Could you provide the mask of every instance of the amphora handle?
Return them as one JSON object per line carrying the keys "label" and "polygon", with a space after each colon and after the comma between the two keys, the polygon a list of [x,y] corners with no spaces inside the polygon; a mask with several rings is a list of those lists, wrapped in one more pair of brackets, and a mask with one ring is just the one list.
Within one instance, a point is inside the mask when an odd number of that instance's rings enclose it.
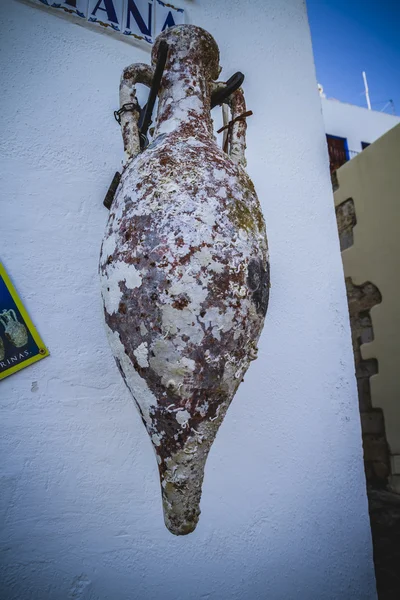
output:
{"label": "amphora handle", "polygon": [[[124,70],[121,80],[120,87],[120,103],[121,107],[118,113],[120,124],[121,124],[125,150],[129,159],[134,157],[148,145],[147,135],[147,131],[151,121],[155,101],[158,95],[160,86],[168,55],[169,47],[165,40],[161,40],[158,49],[157,61],[154,68],[148,65],[141,63],[134,64]],[[136,83],[142,83],[151,89],[149,95],[146,105],[141,113],[136,96]]]}
{"label": "amphora handle", "polygon": [[15,322],[19,322],[16,315],[15,311],[13,309],[9,309],[8,313],[11,315],[11,319]]}
{"label": "amphora handle", "polygon": [[0,314],[0,321],[5,329],[7,329],[8,326],[11,321],[13,320],[11,316],[10,315],[11,310],[5,310],[1,313]]}
{"label": "amphora handle", "polygon": [[138,155],[140,150],[139,124],[140,108],[136,96],[136,84],[140,83],[145,85],[150,88],[152,83],[154,69],[149,65],[142,63],[135,63],[124,69],[120,83],[119,98],[120,96],[120,121],[125,151],[128,158],[132,158]]}
{"label": "amphora handle", "polygon": [[246,133],[247,127],[246,118],[253,113],[250,111],[246,111],[246,106],[243,89],[239,88],[223,101],[222,106],[224,125],[217,133],[224,131],[223,146],[224,151],[227,152],[233,162],[244,167],[246,166],[245,150],[246,148]]}

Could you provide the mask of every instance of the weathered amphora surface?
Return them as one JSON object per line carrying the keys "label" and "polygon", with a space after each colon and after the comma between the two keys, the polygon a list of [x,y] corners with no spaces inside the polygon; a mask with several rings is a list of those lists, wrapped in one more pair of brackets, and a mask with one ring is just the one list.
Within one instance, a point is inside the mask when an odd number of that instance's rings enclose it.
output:
{"label": "weathered amphora surface", "polygon": [[[210,97],[220,71],[218,46],[207,31],[185,24],[166,31],[157,38],[152,55],[154,66],[161,39],[169,45],[168,57],[161,85],[156,126],[152,143],[140,154],[136,111],[122,113],[121,123],[128,159],[112,205],[101,252],[100,269],[105,315],[109,340],[119,369],[134,398],[155,450],[159,469],[166,527],[174,534],[182,535],[194,531],[200,514],[199,506],[205,463],[212,443],[229,405],[250,363],[257,355],[257,342],[263,326],[269,296],[269,271],[265,225],[253,184],[244,170],[245,120],[240,118],[229,129],[229,155],[218,147],[214,139],[210,109]],[[154,68],[140,64],[128,67],[122,76],[120,92],[121,104],[135,101],[135,82],[150,84]],[[238,90],[228,100],[234,119],[245,110],[242,90]]]}

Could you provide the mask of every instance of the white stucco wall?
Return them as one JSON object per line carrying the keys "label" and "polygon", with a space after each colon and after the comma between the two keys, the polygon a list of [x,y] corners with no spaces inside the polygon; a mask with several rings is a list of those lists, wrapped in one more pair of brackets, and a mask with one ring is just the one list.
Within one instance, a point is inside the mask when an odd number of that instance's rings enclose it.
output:
{"label": "white stucco wall", "polygon": [[117,103],[120,71],[132,61],[149,61],[147,52],[15,1],[0,3],[2,60],[1,131],[1,256],[52,356],[0,382],[1,431],[0,510],[2,568],[0,588],[1,600],[131,600],[254,600],[268,598],[275,600],[367,600],[376,598],[363,466],[358,406],[342,267],[335,221],[324,129],[317,90],[305,6],[301,0],[273,0],[184,2],[189,20],[210,30],[220,45],[224,77],[239,69],[246,73],[245,89],[249,108],[254,111],[248,130],[248,170],[256,186],[265,214],[271,251],[271,302],[258,354],[234,400],[211,451],[206,470],[200,522],[193,535],[175,538],[164,528],[156,463],[149,439],[112,358],[104,333],[97,268],[100,245],[108,214],[101,202],[122,157],[122,141],[112,113]]}
{"label": "white stucco wall", "polygon": [[358,152],[362,151],[361,142],[371,143],[375,141],[400,122],[400,117],[377,111],[345,103],[332,99],[321,98],[323,117],[326,134],[346,138],[348,143],[348,150]]}

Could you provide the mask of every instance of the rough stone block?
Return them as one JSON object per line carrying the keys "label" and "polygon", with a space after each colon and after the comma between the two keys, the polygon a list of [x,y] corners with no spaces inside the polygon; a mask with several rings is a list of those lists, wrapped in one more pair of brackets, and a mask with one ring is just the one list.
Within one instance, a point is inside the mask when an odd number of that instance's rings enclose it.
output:
{"label": "rough stone block", "polygon": [[360,412],[368,412],[372,407],[371,396],[370,383],[369,376],[364,378],[357,378],[358,393],[359,403]]}
{"label": "rough stone block", "polygon": [[367,360],[362,360],[356,367],[356,375],[357,379],[360,378],[370,377],[378,373],[378,363],[376,359],[372,358]]}
{"label": "rough stone block", "polygon": [[361,413],[361,421],[362,431],[363,435],[368,434],[380,435],[384,435],[384,425],[383,414],[381,410],[375,410],[370,412]]}
{"label": "rough stone block", "polygon": [[363,437],[364,457],[365,461],[381,461],[388,464],[388,459],[389,455],[387,443],[384,437],[368,434]]}
{"label": "rough stone block", "polygon": [[356,224],[356,219],[354,203],[353,199],[350,198],[339,205],[336,209],[336,215],[339,234],[340,246],[341,252],[353,245],[353,229]]}
{"label": "rough stone block", "polygon": [[374,478],[383,482],[386,482],[388,477],[390,473],[390,469],[388,464],[384,462],[380,461],[375,461],[371,463],[374,475]]}

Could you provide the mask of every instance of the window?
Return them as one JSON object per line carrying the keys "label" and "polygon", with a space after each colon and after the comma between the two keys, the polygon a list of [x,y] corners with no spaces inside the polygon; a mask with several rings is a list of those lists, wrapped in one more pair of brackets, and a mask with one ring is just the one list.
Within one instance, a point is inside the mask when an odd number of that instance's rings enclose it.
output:
{"label": "window", "polygon": [[330,135],[326,135],[327,140],[330,163],[330,168],[331,174],[349,160],[349,154],[347,140],[348,139]]}
{"label": "window", "polygon": [[369,146],[371,144],[367,142],[361,142],[361,144],[362,150],[363,150]]}

